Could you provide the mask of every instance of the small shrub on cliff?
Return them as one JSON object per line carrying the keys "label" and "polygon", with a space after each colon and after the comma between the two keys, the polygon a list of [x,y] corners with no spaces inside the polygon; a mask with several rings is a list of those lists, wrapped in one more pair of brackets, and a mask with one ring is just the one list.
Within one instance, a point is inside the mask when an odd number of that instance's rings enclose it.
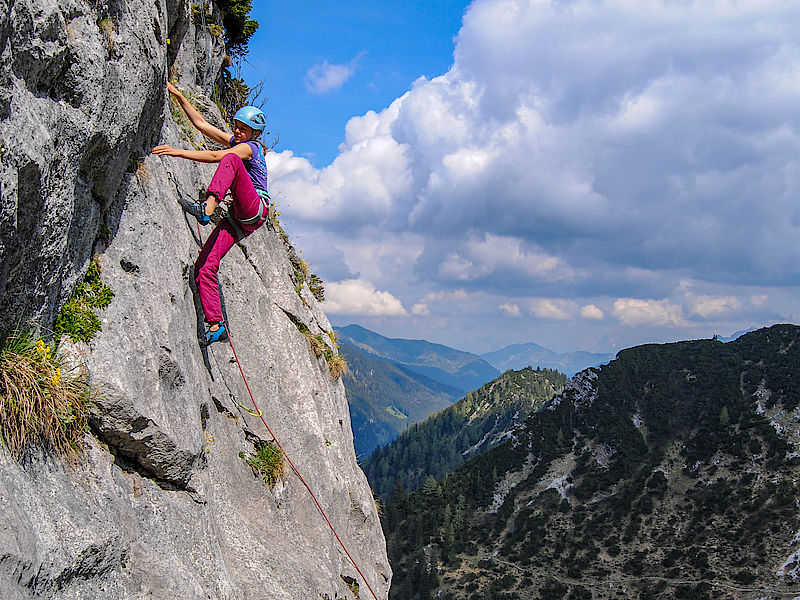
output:
{"label": "small shrub on cliff", "polygon": [[259,27],[258,21],[249,18],[252,7],[251,0],[222,0],[216,4],[222,9],[226,45],[230,54],[242,56],[247,53],[247,48],[249,40]]}
{"label": "small shrub on cliff", "polygon": [[296,322],[295,325],[300,332],[305,336],[315,356],[318,358],[323,355],[324,350],[327,347],[322,337],[318,335],[313,334],[303,322]]}
{"label": "small shrub on cliff", "polygon": [[295,290],[299,296],[305,284],[314,297],[319,302],[324,302],[325,298],[324,293],[324,283],[320,277],[312,272],[307,262],[303,260],[293,251],[289,253],[289,259],[293,266],[293,280],[295,284]]}
{"label": "small shrub on cliff", "polygon": [[89,343],[95,333],[101,330],[101,324],[93,309],[98,308],[106,308],[110,303],[114,295],[113,290],[101,282],[99,260],[95,257],[90,262],[89,267],[83,281],[75,290],[70,298],[60,311],[54,327],[54,336],[57,343],[63,335],[67,335],[75,342]]}
{"label": "small shrub on cliff", "polygon": [[340,354],[336,354],[329,348],[327,348],[324,353],[325,358],[328,365],[330,375],[335,380],[340,378],[347,370],[347,363],[345,358]]}
{"label": "small shrub on cliff", "polygon": [[308,277],[307,283],[309,290],[318,302],[324,302],[325,298],[325,294],[324,285],[322,280],[319,276],[312,272]]}
{"label": "small shrub on cliff", "polygon": [[196,25],[201,25],[205,22],[214,22],[214,17],[210,10],[210,3],[208,4],[204,3],[202,9],[200,6],[194,5],[191,6],[191,10],[193,19],[193,23]]}
{"label": "small shrub on cliff", "polygon": [[117,33],[117,26],[115,20],[111,17],[107,17],[100,19],[97,23],[98,27],[105,39],[108,52],[110,53],[113,49],[115,45]]}
{"label": "small shrub on cliff", "polygon": [[[334,380],[339,379],[347,369],[346,359],[341,355],[337,353],[325,343],[324,339],[321,335],[312,333],[304,323],[300,322],[296,322],[295,324],[299,331],[306,337],[312,350],[317,358],[324,357],[328,366],[329,372],[331,376]],[[335,334],[333,334],[332,340],[335,346]]]}
{"label": "small shrub on cliff", "polygon": [[13,332],[0,340],[0,435],[4,444],[15,459],[20,459],[28,447],[38,445],[60,454],[71,456],[78,453],[81,441],[87,428],[87,412],[93,396],[82,377],[77,377],[64,371],[63,361],[59,358],[53,346],[29,333]]}
{"label": "small shrub on cliff", "polygon": [[263,478],[264,481],[271,489],[285,473],[285,466],[283,453],[279,447],[274,443],[270,442],[257,447],[255,456],[245,457],[244,453],[240,453],[240,457],[244,458],[247,463],[253,470],[255,474]]}
{"label": "small shrub on cliff", "polygon": [[290,253],[290,261],[293,267],[293,278],[295,285],[295,290],[298,295],[300,294],[309,272],[309,268],[307,262],[299,258],[299,256],[295,253]]}

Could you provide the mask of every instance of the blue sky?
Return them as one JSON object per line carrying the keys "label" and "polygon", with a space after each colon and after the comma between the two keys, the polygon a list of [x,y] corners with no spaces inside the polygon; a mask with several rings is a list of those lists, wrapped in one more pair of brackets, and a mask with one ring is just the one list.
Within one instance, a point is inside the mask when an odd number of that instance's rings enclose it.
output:
{"label": "blue sky", "polygon": [[611,351],[639,343],[710,337],[774,323],[800,321],[800,22],[798,2],[737,0],[477,0],[465,3],[377,3],[304,4],[302,13],[278,4],[260,2],[255,15],[262,25],[248,58],[256,71],[244,74],[252,82],[265,78],[271,129],[281,134],[281,143],[268,158],[272,188],[285,229],[327,287],[326,311],[335,324],[357,323],[391,337],[423,338],[479,353],[530,340],[557,350]]}
{"label": "blue sky", "polygon": [[[251,14],[261,25],[251,41],[246,63],[242,64],[242,75],[251,85],[265,80],[266,111],[274,131],[281,135],[277,150],[289,149],[307,158],[317,167],[326,166],[336,157],[338,145],[343,141],[345,125],[351,117],[384,108],[406,91],[412,82],[420,76],[432,77],[444,73],[452,63],[454,43],[467,2],[463,0],[425,2],[417,0],[402,2],[394,0],[377,2],[346,0],[339,2],[316,1],[297,3],[256,1]],[[347,67],[352,74],[340,85],[323,92],[309,90],[308,73],[316,67],[323,71],[327,67]]]}

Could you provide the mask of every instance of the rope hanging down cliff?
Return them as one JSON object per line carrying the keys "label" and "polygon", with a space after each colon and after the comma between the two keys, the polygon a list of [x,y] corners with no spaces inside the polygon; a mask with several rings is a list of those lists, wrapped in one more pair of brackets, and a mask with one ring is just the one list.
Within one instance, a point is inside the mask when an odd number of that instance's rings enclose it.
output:
{"label": "rope hanging down cliff", "polygon": [[[204,163],[218,163],[217,168],[210,184],[200,200],[193,202],[180,201],[182,208],[197,219],[198,235],[202,248],[194,266],[195,281],[203,310],[205,322],[209,325],[203,340],[204,345],[230,340],[236,362],[255,410],[267,430],[283,453],[291,468],[308,492],[337,541],[375,599],[379,600],[363,573],[344,544],[316,497],[268,425],[257,405],[229,334],[229,327],[222,312],[217,277],[220,261],[235,244],[258,229],[269,217],[269,208],[265,197],[267,190],[267,169],[262,146],[259,139],[266,126],[266,117],[260,109],[252,106],[241,107],[233,117],[234,131],[233,136],[207,122],[204,118],[173,84],[168,83],[168,90],[194,127],[203,134],[227,149],[218,151],[204,150],[184,150],[165,145],[156,146],[152,152],[161,157],[176,157]],[[229,190],[231,194],[228,216],[220,221],[204,244],[200,235],[200,226],[208,225],[218,204],[223,203]]]}
{"label": "rope hanging down cliff", "polygon": [[[316,496],[309,485],[303,477],[278,439],[267,423],[261,411],[256,402],[241,364],[238,358],[230,331],[229,323],[225,323],[228,334],[228,339],[236,363],[254,408],[253,413],[245,408],[250,415],[256,416],[260,419],[267,431],[283,454],[291,469],[303,485],[312,499],[316,507],[350,562],[359,574],[375,600],[379,599],[366,577],[352,556],[325,512]],[[198,239],[202,242],[201,231],[198,223]]]}

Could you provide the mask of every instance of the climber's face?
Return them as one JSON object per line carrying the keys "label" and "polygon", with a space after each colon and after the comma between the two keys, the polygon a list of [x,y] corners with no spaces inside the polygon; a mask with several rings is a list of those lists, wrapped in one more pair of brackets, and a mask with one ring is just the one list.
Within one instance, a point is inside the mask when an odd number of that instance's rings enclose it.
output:
{"label": "climber's face", "polygon": [[253,129],[247,125],[239,121],[235,120],[234,123],[233,136],[234,134],[234,142],[239,143],[249,141],[252,139],[253,133]]}

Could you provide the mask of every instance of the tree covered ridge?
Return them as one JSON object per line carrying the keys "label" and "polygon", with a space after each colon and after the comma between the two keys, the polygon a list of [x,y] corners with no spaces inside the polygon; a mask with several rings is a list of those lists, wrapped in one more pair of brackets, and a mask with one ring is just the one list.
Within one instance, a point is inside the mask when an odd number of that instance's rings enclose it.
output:
{"label": "tree covered ridge", "polygon": [[376,449],[362,466],[374,490],[383,498],[390,496],[397,484],[409,492],[419,489],[428,477],[438,480],[463,464],[470,457],[490,449],[516,425],[562,390],[568,381],[566,375],[550,369],[534,369],[529,367],[518,371],[509,370],[494,380],[466,394],[464,398],[424,421],[411,426],[392,443]]}
{"label": "tree covered ridge", "polygon": [[390,443],[411,423],[421,421],[434,412],[447,408],[463,394],[460,390],[408,370],[401,366],[379,357],[366,353],[346,342],[341,342],[340,351],[347,361],[348,369],[343,378],[348,401],[357,455],[369,455],[378,445]]}
{"label": "tree covered ridge", "polygon": [[[800,461],[788,440],[800,398],[797,377],[800,367],[800,327],[780,325],[754,332],[728,344],[709,340],[643,346],[623,351],[608,365],[583,372],[584,387],[573,385],[542,410],[531,415],[516,437],[465,464],[439,482],[408,496],[399,491],[384,509],[384,524],[394,575],[391,598],[430,598],[437,589],[447,599],[596,598],[689,598],[764,597],[768,585],[774,591],[796,589],[794,578],[800,571],[797,549]],[[779,421],[780,436],[766,415]]]}

